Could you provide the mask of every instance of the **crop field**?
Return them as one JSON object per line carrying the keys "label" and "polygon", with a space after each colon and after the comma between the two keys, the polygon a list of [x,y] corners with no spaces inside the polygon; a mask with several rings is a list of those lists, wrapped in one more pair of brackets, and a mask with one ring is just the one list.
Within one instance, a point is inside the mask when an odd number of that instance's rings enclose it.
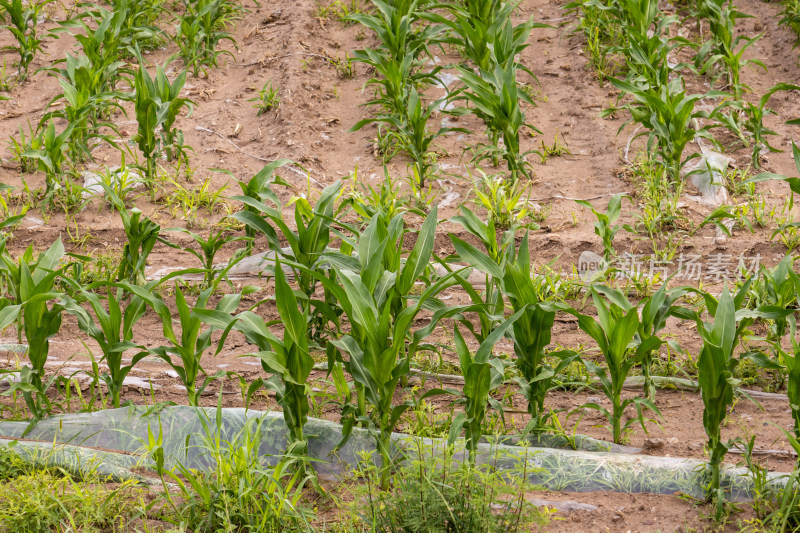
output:
{"label": "crop field", "polygon": [[0,532],[99,531],[281,532],[752,531],[800,531],[800,339],[798,335],[800,209],[800,0],[519,0],[97,0],[0,0]]}

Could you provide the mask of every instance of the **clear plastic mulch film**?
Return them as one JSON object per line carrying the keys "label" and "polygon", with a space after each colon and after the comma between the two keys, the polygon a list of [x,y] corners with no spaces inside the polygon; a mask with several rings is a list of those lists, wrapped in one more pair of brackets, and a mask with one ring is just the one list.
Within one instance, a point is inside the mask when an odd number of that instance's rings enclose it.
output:
{"label": "clear plastic mulch film", "polygon": [[[27,432],[29,422],[0,422],[0,446],[13,445],[17,451],[44,464],[55,464],[77,472],[93,471],[117,479],[144,479],[138,472],[150,466],[145,445],[150,430],[157,439],[160,434],[168,468],[179,462],[189,468],[204,469],[211,466],[209,456],[199,444],[204,431],[203,418],[210,431],[231,442],[251,419],[258,418],[263,433],[259,452],[265,465],[278,462],[286,444],[287,430],[281,413],[252,411],[236,408],[213,409],[182,406],[165,407],[158,410],[132,406],[86,414],[60,415],[41,421]],[[550,490],[575,492],[610,491],[629,493],[647,492],[661,494],[684,493],[700,499],[705,493],[705,463],[699,460],[596,451],[562,449],[531,446],[506,438],[504,444],[486,442],[479,445],[478,463],[492,465],[511,476],[525,475],[529,482]],[[309,439],[308,452],[319,475],[338,476],[353,469],[371,453],[376,463],[375,442],[369,431],[355,427],[347,444],[336,450],[341,440],[342,426],[330,421],[310,419],[303,430]],[[752,485],[745,469],[726,468],[723,472],[723,485],[733,500],[749,500]],[[422,450],[432,453],[443,448],[442,442],[394,434],[395,452]],[[553,445],[554,441],[546,439],[539,443]],[[774,476],[772,483],[781,483],[780,477]]]}

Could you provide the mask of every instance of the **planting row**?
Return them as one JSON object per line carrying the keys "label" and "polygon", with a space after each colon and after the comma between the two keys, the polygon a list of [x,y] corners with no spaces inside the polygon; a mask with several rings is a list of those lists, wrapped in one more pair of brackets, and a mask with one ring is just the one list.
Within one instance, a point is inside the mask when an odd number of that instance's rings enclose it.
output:
{"label": "planting row", "polygon": [[[793,360],[800,353],[795,324],[800,282],[789,256],[774,269],[733,282],[718,295],[693,287],[661,288],[635,303],[623,291],[596,280],[584,287],[553,274],[538,274],[530,258],[527,233],[517,246],[518,228],[501,232],[465,207],[452,221],[461,225],[480,245],[450,236],[456,255],[438,258],[433,253],[438,211],[429,213],[417,233],[408,227],[402,215],[365,209],[369,206],[343,194],[341,182],[327,187],[313,206],[308,200],[295,201],[292,229],[273,190],[276,164],[264,168],[249,184],[251,195],[235,197],[247,207],[233,216],[247,227],[247,235],[194,237],[203,268],[175,272],[162,279],[145,282],[143,265],[157,242],[168,243],[155,223],[117,203],[128,237],[119,266],[108,280],[81,283],[80,261],[66,258],[60,240],[36,258],[32,250],[15,259],[3,248],[0,274],[5,295],[0,307],[0,329],[16,324],[18,335],[28,343],[28,360],[8,394],[21,394],[34,418],[42,418],[55,408],[46,392],[56,378],[44,373],[51,340],[58,332],[65,312],[75,316],[81,330],[96,342],[105,372],[95,368],[117,407],[125,377],[142,358],[153,355],[170,365],[186,388],[189,405],[196,405],[206,386],[226,373],[209,374],[203,367],[203,354],[220,353],[233,330],[243,335],[268,375],[247,385],[248,397],[263,389],[275,391],[291,433],[292,450],[300,452],[306,447],[303,427],[309,413],[310,379],[316,353],[327,356],[329,373],[343,393],[342,421],[346,429],[359,425],[373,429],[383,460],[383,484],[389,483],[389,436],[412,401],[397,403],[396,396],[420,353],[437,349],[425,341],[440,325],[453,332],[454,348],[465,383],[462,391],[429,390],[416,401],[438,394],[454,394],[464,410],[451,421],[451,440],[463,432],[472,453],[483,433],[487,409],[503,409],[491,393],[510,378],[527,401],[530,421],[526,431],[547,431],[552,414],[545,404],[555,376],[575,361],[595,377],[610,406],[586,404],[607,418],[614,442],[620,442],[632,424],[645,424],[647,416],[659,416],[651,374],[652,359],[667,342],[661,333],[671,318],[694,323],[704,345],[697,359],[714,491],[718,490],[718,467],[730,444],[722,441],[719,431],[734,398],[736,365],[747,359],[762,367],[788,373],[788,392],[796,421],[792,440],[800,435],[800,393]],[[265,238],[271,252],[263,258],[274,281],[274,301],[280,320],[269,324],[253,308],[240,310],[242,297],[254,289],[224,293],[228,272],[252,250],[253,237]],[[551,348],[551,330],[557,313],[571,314],[601,352],[602,363],[568,348]],[[150,348],[133,334],[136,323],[149,311],[161,320],[164,344]],[[646,383],[644,396],[622,399],[622,386],[629,374],[640,366]],[[245,239],[247,243],[224,267],[214,267],[214,254],[227,243]],[[437,297],[444,289],[463,289],[472,303],[450,306]],[[504,337],[513,343],[514,358],[504,359],[495,356],[493,346]],[[592,314],[568,304],[585,289],[593,302]],[[749,329],[757,320],[767,324],[769,335],[759,343]],[[174,281],[191,273],[205,278],[197,287]],[[401,245],[415,232],[414,247],[405,254]],[[479,347],[473,351],[466,339],[472,337]],[[271,326],[280,326],[283,336],[274,335]]]}

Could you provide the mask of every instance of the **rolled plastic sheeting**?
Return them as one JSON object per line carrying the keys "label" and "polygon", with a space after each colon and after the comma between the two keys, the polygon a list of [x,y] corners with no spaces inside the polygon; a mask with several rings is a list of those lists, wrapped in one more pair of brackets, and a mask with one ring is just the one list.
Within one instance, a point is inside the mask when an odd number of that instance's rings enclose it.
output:
{"label": "rolled plastic sheeting", "polygon": [[[75,448],[99,448],[110,451],[117,467],[130,468],[135,465],[148,466],[144,444],[148,438],[148,428],[157,437],[161,432],[167,467],[180,463],[187,467],[201,469],[212,467],[211,460],[199,445],[199,436],[204,433],[201,416],[213,431],[218,431],[223,440],[232,440],[251,418],[259,418],[263,430],[259,453],[266,464],[276,464],[286,446],[288,432],[281,413],[249,411],[239,408],[225,408],[220,411],[221,428],[216,427],[217,409],[180,406],[166,407],[159,410],[133,406],[87,414],[60,415],[39,422],[23,438],[53,447],[53,443],[67,444]],[[705,496],[706,478],[705,463],[699,460],[602,452],[579,451],[481,442],[476,462],[480,464],[491,464],[511,476],[525,476],[529,482],[550,490],[576,492],[603,491],[668,494],[680,492],[698,498]],[[336,475],[349,471],[371,453],[372,461],[379,462],[372,433],[355,427],[348,442],[336,451],[342,435],[342,425],[330,421],[310,419],[303,430],[308,439],[308,452],[319,474]],[[750,499],[752,485],[745,469],[723,468],[722,483],[733,500]],[[404,450],[421,450],[425,453],[435,453],[445,445],[439,439],[423,439],[402,434],[393,434],[393,442],[396,455]],[[0,422],[0,438],[10,440],[22,438],[28,422]],[[65,460],[79,462],[104,457],[98,450],[77,451],[63,446]],[[779,476],[773,475],[772,483],[780,483]],[[456,458],[464,459],[463,449]]]}

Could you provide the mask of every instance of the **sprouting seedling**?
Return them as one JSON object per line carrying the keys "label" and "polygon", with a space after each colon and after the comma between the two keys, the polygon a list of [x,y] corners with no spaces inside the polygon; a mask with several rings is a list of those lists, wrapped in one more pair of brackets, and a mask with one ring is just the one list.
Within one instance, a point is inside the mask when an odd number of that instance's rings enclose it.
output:
{"label": "sprouting seedling", "polygon": [[603,256],[606,261],[610,261],[614,253],[613,240],[616,234],[623,226],[615,224],[620,214],[622,199],[628,196],[624,194],[619,194],[611,197],[607,206],[606,212],[602,213],[596,210],[588,201],[580,200],[575,201],[580,205],[591,209],[597,219],[594,225],[595,233],[601,238],[603,246]]}
{"label": "sprouting seedling", "polygon": [[254,106],[257,110],[257,117],[269,111],[277,109],[280,104],[280,97],[277,88],[273,87],[272,81],[268,81],[258,92],[258,96],[250,99],[247,101],[255,102]]}

